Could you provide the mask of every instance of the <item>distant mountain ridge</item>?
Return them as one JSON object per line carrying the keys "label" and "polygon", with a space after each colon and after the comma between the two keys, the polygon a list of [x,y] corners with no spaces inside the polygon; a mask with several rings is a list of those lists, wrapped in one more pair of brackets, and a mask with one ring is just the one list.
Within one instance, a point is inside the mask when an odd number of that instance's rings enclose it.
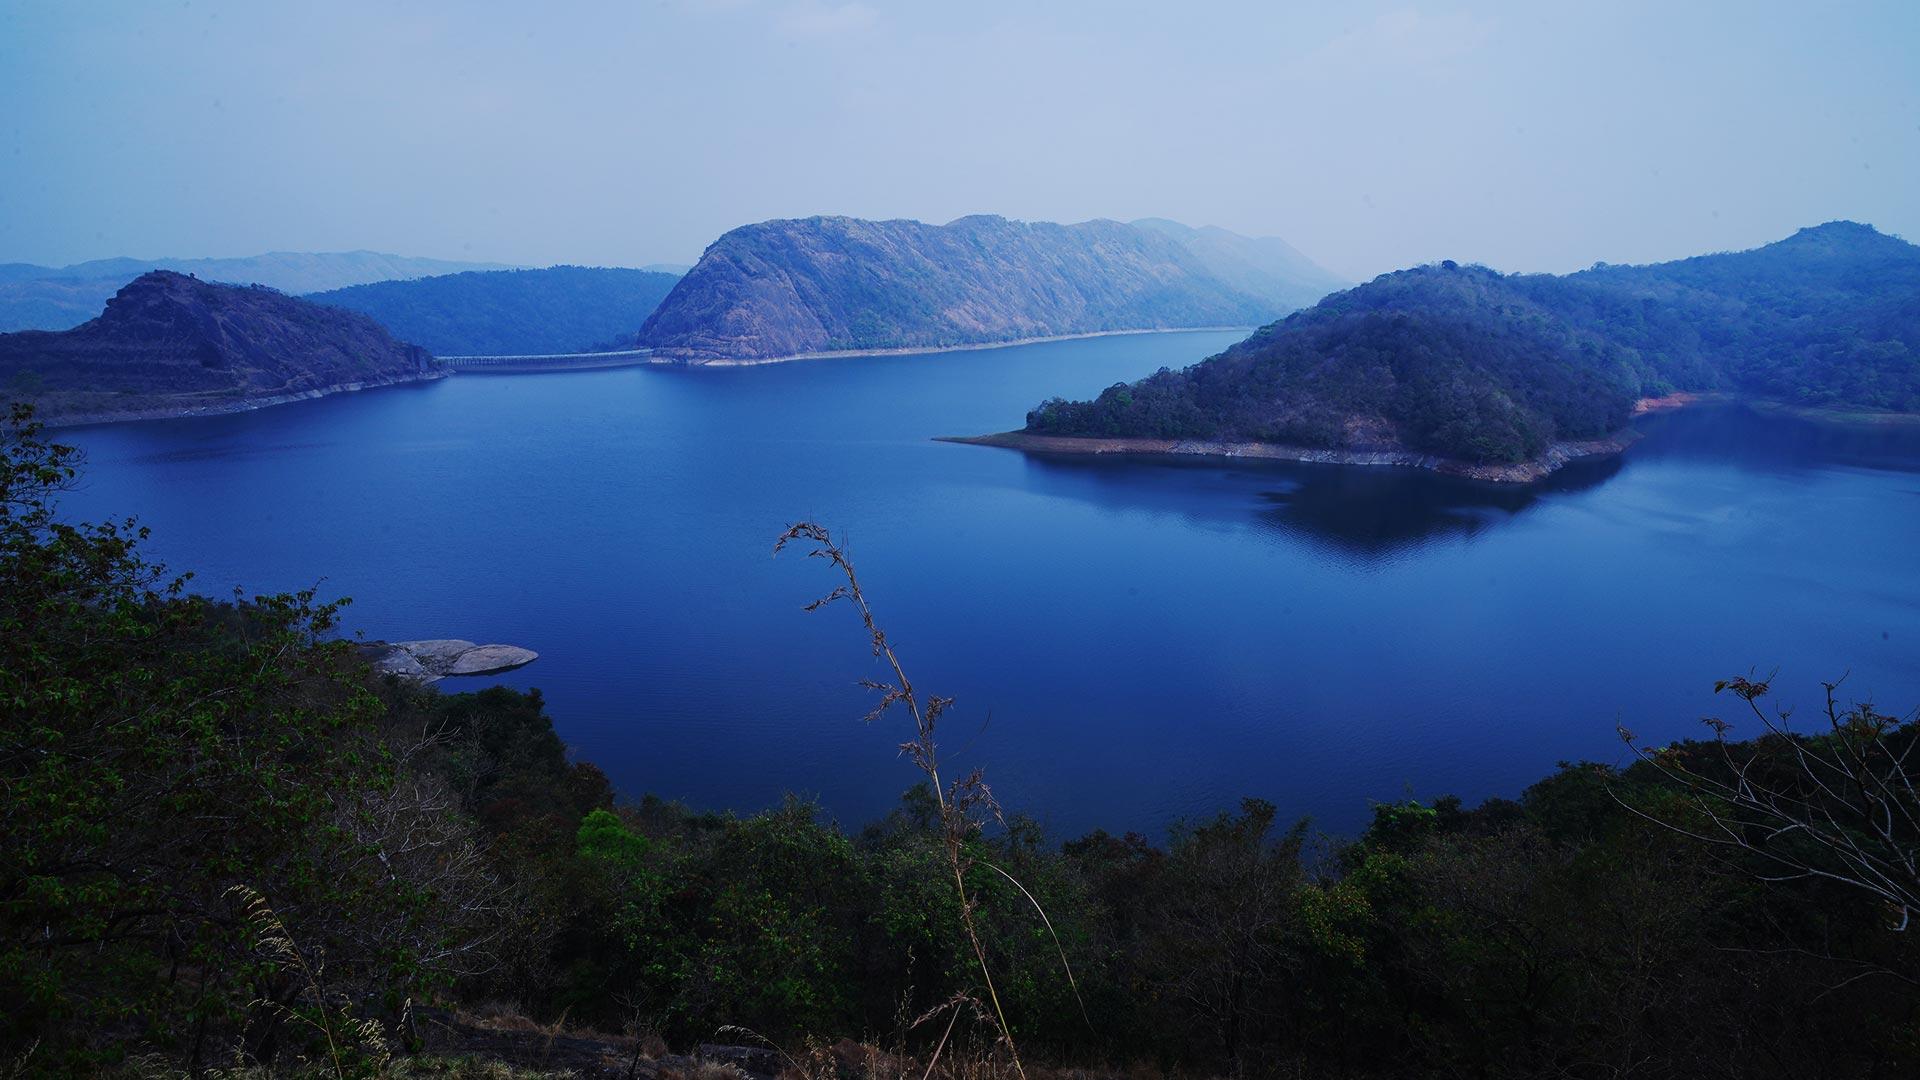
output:
{"label": "distant mountain ridge", "polygon": [[509,269],[506,264],[455,261],[394,255],[368,251],[328,253],[272,252],[250,257],[169,259],[108,258],[54,268],[22,263],[0,264],[0,332],[31,329],[60,330],[71,328],[101,313],[108,299],[127,283],[150,270],[166,270],[230,284],[263,284],[287,293],[307,293],[387,280],[402,280],[476,270]]}
{"label": "distant mountain ridge", "polygon": [[211,283],[170,271],[151,271],[118,290],[99,317],[69,331],[0,333],[0,393],[34,402],[44,420],[68,422],[231,411],[343,391],[441,377],[445,370],[422,348],[399,341],[367,316],[311,303],[262,286],[243,287]]}
{"label": "distant mountain ridge", "polygon": [[314,292],[385,280],[399,280],[477,270],[511,269],[511,264],[436,259],[358,250],[345,252],[268,252],[256,256],[142,259],[123,257],[95,260],[54,268],[15,263],[0,268],[0,279],[45,278],[84,280],[136,277],[151,270],[167,270],[231,284],[261,284],[289,293]]}
{"label": "distant mountain ridge", "polygon": [[1352,284],[1315,263],[1289,243],[1277,237],[1250,238],[1216,226],[1192,227],[1168,219],[1144,218],[1129,223],[1135,227],[1157,231],[1174,238],[1196,256],[1211,273],[1244,293],[1277,301],[1290,310],[1307,307],[1329,294]]}
{"label": "distant mountain ridge", "polygon": [[1679,391],[1732,391],[1794,405],[1920,413],[1920,248],[1853,222],[1830,222],[1757,249],[1637,267],[1600,265],[1572,275],[1510,275],[1450,262],[1390,273],[1266,326],[1228,350],[1188,368],[1109,388],[1093,401],[1049,400],[1029,413],[1026,433],[1045,436],[1254,442],[1358,453],[1424,452],[1473,464],[1531,460],[1559,442],[1597,439],[1623,428],[1639,398]]}
{"label": "distant mountain ridge", "polygon": [[[635,340],[669,358],[695,363],[771,359],[847,351],[942,348],[1084,333],[1258,324],[1298,305],[1301,290],[1263,296],[1230,282],[1183,238],[1162,229],[1099,219],[1070,225],[1014,221],[993,215],[973,215],[943,225],[830,217],[768,221],[731,230],[711,245],[642,327]],[[1237,263],[1244,281],[1254,280],[1264,264],[1242,252]]]}
{"label": "distant mountain ridge", "polygon": [[630,333],[646,320],[680,279],[674,274],[631,269],[558,266],[541,269],[475,271],[403,281],[384,281],[308,295],[309,300],[370,315],[397,336],[423,346],[440,356],[546,354],[584,351]]}

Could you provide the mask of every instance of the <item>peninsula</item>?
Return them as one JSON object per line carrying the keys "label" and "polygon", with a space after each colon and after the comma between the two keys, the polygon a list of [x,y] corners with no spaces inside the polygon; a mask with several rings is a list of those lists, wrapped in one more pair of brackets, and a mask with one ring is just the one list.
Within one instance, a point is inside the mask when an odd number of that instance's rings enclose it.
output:
{"label": "peninsula", "polygon": [[1758,249],[1635,267],[1597,266],[1573,275],[1508,275],[1451,261],[1387,274],[1264,327],[1224,352],[1189,367],[1110,387],[1091,401],[1047,400],[1032,410],[1020,431],[950,440],[1048,453],[1173,454],[1412,466],[1494,481],[1533,482],[1577,458],[1620,451],[1634,439],[1627,422],[1639,412],[1709,393],[1804,411],[1920,414],[1920,248],[1855,222],[1832,222]]}

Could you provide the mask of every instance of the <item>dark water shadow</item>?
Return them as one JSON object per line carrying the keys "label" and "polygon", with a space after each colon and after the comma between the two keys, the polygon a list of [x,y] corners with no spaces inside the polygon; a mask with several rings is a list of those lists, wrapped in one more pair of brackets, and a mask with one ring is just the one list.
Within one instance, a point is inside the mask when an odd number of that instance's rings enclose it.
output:
{"label": "dark water shadow", "polygon": [[1496,484],[1397,468],[1328,467],[1314,470],[1292,490],[1263,494],[1270,505],[1256,515],[1258,523],[1320,548],[1372,560],[1384,560],[1411,553],[1438,540],[1471,539],[1500,526],[1548,500],[1596,488],[1620,472],[1624,463],[1619,456],[1572,463],[1539,482],[1526,485]]}
{"label": "dark water shadow", "polygon": [[1577,461],[1534,484],[1514,485],[1462,479],[1416,469],[1208,459],[1172,456],[1098,457],[1028,453],[1029,479],[1036,489],[1100,504],[1177,513],[1190,519],[1245,522],[1347,559],[1376,562],[1397,559],[1438,541],[1474,539],[1548,502],[1596,489],[1627,470],[1662,465],[1723,467],[1773,477],[1837,469],[1864,469],[1920,475],[1920,424],[1846,424],[1759,413],[1739,405],[1694,408],[1643,418],[1636,425],[1645,437],[1621,455]]}
{"label": "dark water shadow", "polygon": [[1411,468],[1331,465],[1286,462],[1231,462],[1170,456],[1116,458],[1028,453],[1028,480],[1038,491],[1106,505],[1175,513],[1187,518],[1247,523],[1347,559],[1382,561],[1402,557],[1436,541],[1471,538],[1507,522],[1544,501],[1597,487],[1620,471],[1623,462],[1617,457],[1576,462],[1535,485],[1512,485],[1462,479]]}

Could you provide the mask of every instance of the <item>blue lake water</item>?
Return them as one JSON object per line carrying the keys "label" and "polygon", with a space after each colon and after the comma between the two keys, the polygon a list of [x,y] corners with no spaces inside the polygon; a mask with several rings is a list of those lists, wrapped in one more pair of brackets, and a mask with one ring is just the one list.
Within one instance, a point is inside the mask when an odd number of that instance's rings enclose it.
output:
{"label": "blue lake water", "polygon": [[1621,760],[1616,722],[1658,739],[1702,734],[1699,717],[1736,711],[1710,692],[1715,677],[1780,667],[1779,692],[1811,723],[1822,680],[1847,674],[1846,691],[1904,713],[1920,703],[1920,432],[1842,430],[1718,409],[1648,418],[1646,439],[1621,458],[1571,467],[1540,488],[1517,490],[1401,470],[1054,459],[929,441],[935,435],[1012,429],[1043,396],[1079,395],[1216,352],[1240,334],[1192,333],[1092,339],[929,356],[865,358],[714,370],[634,369],[447,380],[220,417],[76,429],[62,434],[88,451],[86,484],[65,501],[73,516],[136,514],[153,529],[152,550],[213,594],[312,586],[354,599],[347,621],[372,638],[457,637],[528,645],[543,658],[500,682],[543,690],[561,735],[630,796],[652,791],[703,808],[755,809],[802,791],[849,825],[880,815],[916,777],[894,751],[903,729],[865,727],[862,677],[879,675],[850,609],[800,610],[835,584],[823,563],[769,552],[786,523],[811,517],[847,534],[872,602],[920,688],[957,697],[944,739],[958,765],[983,765],[1001,801],[1067,835],[1095,827],[1147,831],[1257,795],[1339,832],[1363,823],[1374,799],[1515,794],[1565,759]]}

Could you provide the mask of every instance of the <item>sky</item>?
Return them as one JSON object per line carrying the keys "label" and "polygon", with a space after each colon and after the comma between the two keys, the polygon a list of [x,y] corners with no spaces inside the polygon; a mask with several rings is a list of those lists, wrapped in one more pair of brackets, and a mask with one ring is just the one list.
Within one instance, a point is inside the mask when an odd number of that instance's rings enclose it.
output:
{"label": "sky", "polygon": [[1353,280],[1443,257],[1532,272],[1753,247],[1829,219],[1851,218],[1920,240],[1920,2],[1803,4],[1762,2],[1288,3],[801,0],[633,0],[617,3],[251,3],[0,0],[0,260],[60,264],[100,257],[240,256],[271,250],[357,250],[535,265],[691,262],[724,230],[753,221],[824,213],[939,222],[980,211],[1033,221],[1159,216],[1282,238]]}

